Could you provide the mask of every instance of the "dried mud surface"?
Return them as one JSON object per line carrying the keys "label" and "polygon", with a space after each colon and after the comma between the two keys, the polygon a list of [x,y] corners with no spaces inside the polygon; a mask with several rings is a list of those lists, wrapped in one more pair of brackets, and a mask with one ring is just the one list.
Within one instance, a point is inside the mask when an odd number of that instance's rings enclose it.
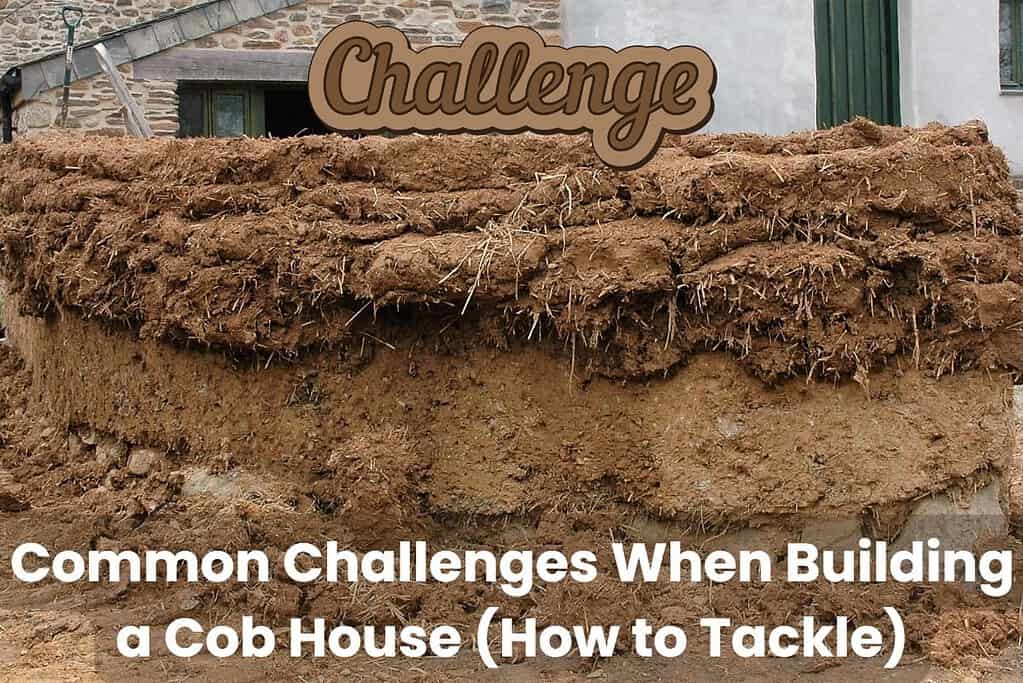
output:
{"label": "dried mud surface", "polygon": [[[477,680],[483,673],[472,652],[453,662],[293,661],[281,656],[268,661],[173,660],[163,651],[147,662],[132,663],[116,657],[112,637],[126,623],[164,624],[183,616],[209,623],[236,623],[242,614],[256,615],[262,623],[283,625],[293,616],[353,625],[454,624],[469,636],[482,609],[498,605],[502,616],[539,619],[540,624],[625,623],[644,617],[656,625],[679,624],[696,633],[698,620],[710,616],[764,624],[795,624],[804,613],[827,621],[840,614],[887,630],[883,607],[895,606],[905,618],[909,635],[907,666],[884,680],[942,680],[947,675],[920,663],[924,657],[933,665],[995,674],[1003,670],[996,657],[1023,633],[1018,614],[1023,585],[1001,600],[991,600],[968,588],[929,586],[725,585],[659,583],[625,588],[611,577],[609,539],[639,542],[677,541],[698,550],[762,548],[780,552],[783,544],[809,532],[777,525],[763,528],[703,528],[696,521],[653,518],[625,501],[597,501],[580,494],[528,515],[425,516],[414,522],[395,500],[394,470],[383,460],[405,437],[382,429],[347,442],[341,462],[297,459],[284,468],[250,462],[212,461],[198,453],[170,451],[145,475],[134,475],[103,454],[113,436],[61,425],[37,399],[32,374],[9,348],[0,347],[0,554],[7,555],[20,543],[31,540],[56,549],[166,550],[263,549],[275,560],[296,540],[338,539],[343,548],[387,547],[392,532],[430,539],[432,547],[540,550],[597,550],[604,576],[592,585],[546,584],[517,600],[483,584],[293,584],[278,578],[267,584],[194,585],[19,584],[5,571],[0,577],[5,603],[0,618],[6,634],[0,641],[0,679],[75,678],[79,680],[164,680],[169,675],[236,680],[348,677],[355,680]],[[781,662],[704,661],[696,655],[681,662],[641,661],[627,656],[610,661],[504,662],[495,680],[632,680],[638,677],[711,679],[731,671],[736,680],[838,680],[850,676],[881,680],[882,672],[860,663],[836,666]],[[897,536],[898,513],[864,515],[886,527],[872,530],[877,536]],[[362,486],[364,493],[326,505],[324,487]],[[989,479],[981,475],[949,485],[965,500]],[[986,546],[1021,550],[1016,538],[1002,537],[985,540]],[[385,521],[400,519],[401,532]]]}
{"label": "dried mud surface", "polygon": [[[262,361],[139,341],[120,328],[109,329],[69,314],[46,322],[12,315],[9,334],[33,373],[33,396],[62,428],[91,428],[129,442],[159,447],[221,469],[238,468],[337,513],[360,544],[391,544],[420,533],[432,537],[453,524],[507,516],[529,526],[543,525],[573,509],[615,510],[622,517],[653,516],[715,529],[860,516],[866,511],[888,517],[924,494],[1005,470],[1013,449],[1010,377],[974,369],[937,380],[909,366],[875,373],[866,387],[854,382],[817,386],[796,378],[768,388],[723,353],[704,353],[672,376],[628,383],[598,377],[580,386],[556,356],[557,344],[520,343],[502,351],[475,344],[434,348],[414,337],[392,337],[393,348],[309,352],[296,362],[267,365]],[[86,461],[83,486],[100,483],[110,467]],[[465,339],[457,326],[448,337]]]}
{"label": "dried mud surface", "polygon": [[[859,121],[832,131],[774,138],[740,135],[675,137],[641,170],[614,174],[596,162],[585,139],[529,137],[157,141],[31,138],[0,150],[0,271],[9,288],[7,331],[20,356],[0,345],[0,554],[29,539],[65,549],[266,549],[273,558],[298,540],[335,539],[359,552],[418,537],[444,548],[595,550],[606,561],[608,541],[680,541],[692,548],[784,547],[784,542],[843,533],[896,540],[921,500],[936,494],[969,501],[975,492],[1000,485],[1013,450],[1011,382],[1022,369],[1023,215],[1004,160],[980,123],[917,130],[884,128]],[[164,624],[180,615],[225,622],[249,613],[276,624],[296,616],[354,624],[456,624],[468,633],[485,606],[548,623],[627,623],[637,618],[692,627],[705,615],[772,624],[844,614],[886,629],[883,606],[895,606],[906,619],[912,653],[941,666],[998,671],[997,653],[1020,642],[1022,586],[995,602],[971,590],[932,586],[649,585],[622,588],[603,567],[604,578],[589,586],[548,585],[519,600],[477,584],[160,586],[23,586],[0,574],[8,624],[34,624],[18,644],[19,666],[61,666],[53,648],[73,648],[106,678],[128,677],[112,654],[112,628],[132,620]],[[616,663],[567,662],[548,670],[511,666],[510,678],[634,677],[652,672],[627,658]],[[304,662],[229,672],[239,678],[408,675],[365,662],[339,672]],[[773,667],[771,676],[856,677],[856,667],[799,671]],[[475,678],[478,671],[429,663],[423,679]],[[1014,536],[984,542],[1020,550]],[[694,673],[657,669],[666,680]]]}
{"label": "dried mud surface", "polygon": [[468,321],[493,344],[556,337],[580,374],[632,378],[671,371],[706,349],[726,350],[761,379],[773,383],[788,377],[862,378],[902,357],[935,376],[966,368],[1018,367],[1023,277],[1020,243],[1023,219],[1003,156],[978,121],[955,128],[887,129],[860,121],[832,131],[775,138],[727,135],[674,139],[646,166],[630,173],[610,173],[592,157],[583,138],[534,136],[367,139],[316,137],[291,140],[117,142],[100,139],[32,138],[0,151],[0,241],[4,274],[22,302],[22,312],[39,315],[67,308],[89,317],[130,326],[140,337],[285,356],[310,348],[361,346],[390,327],[408,328],[411,321],[430,340],[442,339],[454,321]]}

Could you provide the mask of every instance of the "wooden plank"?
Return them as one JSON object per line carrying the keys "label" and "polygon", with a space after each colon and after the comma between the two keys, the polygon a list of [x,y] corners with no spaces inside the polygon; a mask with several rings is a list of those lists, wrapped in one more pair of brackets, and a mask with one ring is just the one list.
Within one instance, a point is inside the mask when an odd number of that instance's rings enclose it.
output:
{"label": "wooden plank", "polygon": [[867,82],[866,53],[871,47],[865,34],[864,19],[864,0],[851,0],[846,3],[849,64],[848,68],[849,78],[849,120],[857,115],[870,115],[867,105]]}
{"label": "wooden plank", "polygon": [[900,107],[897,0],[815,0],[815,27],[818,73],[818,126],[823,127],[838,125],[860,115],[865,115],[880,123],[899,125],[901,121]]}
{"label": "wooden plank", "polygon": [[883,0],[881,10],[880,41],[881,39],[880,49],[882,61],[882,73],[881,84],[884,101],[885,123],[893,123],[894,103],[900,95],[892,90],[893,86],[892,59],[889,30],[890,26],[889,6],[891,3],[887,0]]}
{"label": "wooden plank", "polygon": [[153,138],[153,132],[146,119],[141,108],[132,96],[124,80],[103,44],[101,43],[94,46],[100,66],[110,81],[116,94],[122,105],[126,126],[131,134],[140,138]]}
{"label": "wooden plank", "polygon": [[817,66],[817,126],[822,129],[832,127],[834,119],[832,74],[832,46],[830,36],[830,21],[829,0],[815,0],[815,43]]}
{"label": "wooden plank", "polygon": [[885,50],[884,18],[882,14],[882,0],[864,0],[864,31],[866,42],[865,60],[866,94],[865,108],[871,119],[884,124],[889,120],[890,104],[886,98],[887,68],[884,57]]}
{"label": "wooden plank", "polygon": [[199,81],[252,81],[275,82],[306,82],[312,55],[311,51],[297,50],[262,51],[191,48],[177,47],[152,55],[135,63],[134,72],[138,78],[153,80]]}
{"label": "wooden plank", "polygon": [[885,61],[889,76],[886,86],[886,93],[889,104],[889,117],[887,123],[894,125],[902,125],[901,94],[901,77],[900,36],[898,6],[898,0],[885,0],[886,8],[885,34],[883,38],[883,44],[886,49],[885,54]]}
{"label": "wooden plank", "polygon": [[847,17],[845,0],[830,0],[830,31],[832,43],[832,53],[834,57],[832,63],[832,88],[834,100],[834,114],[832,124],[836,125],[849,120],[850,114],[849,81],[849,54],[847,32]]}

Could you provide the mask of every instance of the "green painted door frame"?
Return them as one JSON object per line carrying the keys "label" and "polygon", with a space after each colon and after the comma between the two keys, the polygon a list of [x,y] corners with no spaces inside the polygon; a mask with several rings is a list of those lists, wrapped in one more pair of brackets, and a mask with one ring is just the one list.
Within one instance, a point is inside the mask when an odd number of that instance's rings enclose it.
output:
{"label": "green painted door frame", "polygon": [[815,20],[817,75],[817,120],[819,128],[828,128],[851,120],[857,116],[865,116],[881,124],[901,125],[899,74],[899,42],[897,0],[815,0]]}

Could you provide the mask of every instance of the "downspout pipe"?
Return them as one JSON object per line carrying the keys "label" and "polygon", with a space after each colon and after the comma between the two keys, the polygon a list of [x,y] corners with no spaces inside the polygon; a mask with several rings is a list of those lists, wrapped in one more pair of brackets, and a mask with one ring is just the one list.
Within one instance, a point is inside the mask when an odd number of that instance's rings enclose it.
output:
{"label": "downspout pipe", "polygon": [[13,141],[13,101],[14,93],[20,88],[21,82],[20,70],[16,67],[12,67],[0,79],[0,142],[7,145]]}

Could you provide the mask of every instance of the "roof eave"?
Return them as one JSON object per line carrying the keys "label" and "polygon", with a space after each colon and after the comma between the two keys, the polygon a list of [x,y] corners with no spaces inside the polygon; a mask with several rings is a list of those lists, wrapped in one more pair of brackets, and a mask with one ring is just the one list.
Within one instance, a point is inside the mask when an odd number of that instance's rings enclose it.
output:
{"label": "roof eave", "polygon": [[[102,73],[93,49],[88,49],[100,43],[104,44],[116,65],[132,62],[162,51],[227,29],[254,18],[300,4],[306,0],[210,0],[210,1],[128,27],[76,45],[73,60],[73,80],[80,80]],[[15,71],[19,73],[18,85],[23,99],[31,99],[40,92],[61,86],[64,78],[64,50],[13,67],[8,72]]]}

